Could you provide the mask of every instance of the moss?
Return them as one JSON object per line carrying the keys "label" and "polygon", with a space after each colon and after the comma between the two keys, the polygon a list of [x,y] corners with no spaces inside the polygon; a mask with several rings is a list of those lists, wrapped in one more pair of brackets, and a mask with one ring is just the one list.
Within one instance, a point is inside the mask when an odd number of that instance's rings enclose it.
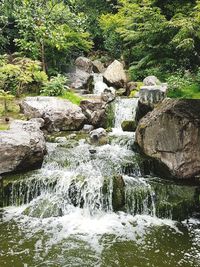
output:
{"label": "moss", "polygon": [[72,91],[66,91],[61,97],[62,99],[66,99],[73,103],[73,104],[80,105],[80,103],[83,99],[82,97],[77,94],[76,94]]}
{"label": "moss", "polygon": [[6,124],[0,123],[0,131],[8,130],[9,128],[9,124]]}
{"label": "moss", "polygon": [[121,126],[124,132],[125,131],[134,132],[136,129],[136,125],[135,121],[131,120],[127,121],[123,121],[121,125]]}
{"label": "moss", "polygon": [[113,178],[113,191],[112,198],[113,210],[116,211],[123,210],[125,205],[125,184],[123,179],[122,176],[116,176],[114,177]]}
{"label": "moss", "polygon": [[107,105],[106,110],[106,119],[105,123],[104,128],[112,128],[114,125],[115,112],[114,109],[115,111],[114,103],[111,103]]}

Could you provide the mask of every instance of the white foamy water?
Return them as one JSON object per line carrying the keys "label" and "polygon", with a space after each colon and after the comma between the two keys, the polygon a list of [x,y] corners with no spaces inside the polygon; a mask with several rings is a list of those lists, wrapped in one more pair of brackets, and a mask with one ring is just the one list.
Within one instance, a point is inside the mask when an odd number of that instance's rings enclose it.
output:
{"label": "white foamy water", "polygon": [[121,125],[123,121],[134,121],[135,119],[136,109],[138,101],[138,99],[136,98],[119,98],[116,100],[115,107],[115,121],[114,128],[121,130]]}

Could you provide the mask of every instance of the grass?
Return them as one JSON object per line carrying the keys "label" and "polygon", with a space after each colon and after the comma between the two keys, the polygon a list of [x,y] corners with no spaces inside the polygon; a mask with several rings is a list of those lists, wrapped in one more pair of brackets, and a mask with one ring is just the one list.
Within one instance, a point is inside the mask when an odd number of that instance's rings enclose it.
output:
{"label": "grass", "polygon": [[71,91],[66,91],[61,97],[62,99],[66,99],[73,103],[73,104],[80,105],[81,100],[82,100],[84,99],[80,96]]}
{"label": "grass", "polygon": [[5,124],[0,122],[0,131],[8,130],[9,128],[9,124]]}
{"label": "grass", "polygon": [[14,119],[25,119],[25,117],[24,115],[20,113],[19,103],[19,99],[15,99],[11,101],[8,101],[8,111],[9,112],[5,113],[4,108],[4,104],[3,100],[0,100],[0,131],[7,130],[9,129],[9,123],[6,123],[5,121],[5,117],[6,117],[10,118],[10,122]]}
{"label": "grass", "polygon": [[169,90],[168,94],[166,95],[171,98],[175,98],[192,99],[200,99],[200,85],[195,83],[193,84],[192,84],[188,86],[184,87],[181,89],[173,90]]}

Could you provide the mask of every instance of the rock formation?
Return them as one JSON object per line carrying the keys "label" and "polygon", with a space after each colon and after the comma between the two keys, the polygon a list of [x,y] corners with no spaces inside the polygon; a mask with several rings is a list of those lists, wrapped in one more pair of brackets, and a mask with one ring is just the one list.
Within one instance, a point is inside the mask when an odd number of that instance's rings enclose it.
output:
{"label": "rock formation", "polygon": [[41,119],[33,119],[29,121],[22,121],[18,120],[12,122],[10,126],[10,130],[4,131],[0,131],[0,174],[16,171],[22,171],[29,170],[41,167],[45,153],[46,153],[46,148],[45,139],[43,133],[40,129],[43,125],[44,121]]}
{"label": "rock formation", "polygon": [[80,107],[71,103],[70,101],[56,98],[57,97],[48,97],[41,96],[37,97],[28,97],[23,100],[20,105],[22,112],[29,118],[44,118],[44,127],[48,132],[73,130],[77,130],[81,129],[84,124],[86,118],[82,112]]}
{"label": "rock formation", "polygon": [[[140,120],[136,133],[136,142],[145,154],[155,160],[156,163],[161,163],[167,170],[166,175],[170,175],[181,179],[194,177],[200,175],[200,100],[181,100],[165,99],[159,106]],[[163,168],[156,167],[155,170],[158,174],[162,172]]]}

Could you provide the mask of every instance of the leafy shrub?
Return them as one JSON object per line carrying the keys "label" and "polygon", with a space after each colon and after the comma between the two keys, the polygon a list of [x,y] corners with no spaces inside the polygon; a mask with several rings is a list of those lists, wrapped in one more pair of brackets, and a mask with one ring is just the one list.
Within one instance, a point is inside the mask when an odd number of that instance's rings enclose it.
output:
{"label": "leafy shrub", "polygon": [[66,89],[66,84],[68,79],[66,77],[59,74],[57,76],[53,77],[51,77],[51,79],[45,83],[41,91],[41,94],[48,96],[60,96],[64,94],[64,90]]}
{"label": "leafy shrub", "polygon": [[5,91],[9,91],[14,95],[18,97],[20,97],[23,93],[27,91],[31,91],[31,88],[39,88],[43,83],[43,82],[47,81],[47,76],[45,72],[41,71],[41,63],[38,61],[23,57],[19,57],[12,59],[9,60],[8,57],[1,57],[0,62],[0,89]]}
{"label": "leafy shrub", "polygon": [[168,78],[167,81],[169,89],[168,92],[168,97],[174,98],[178,98],[199,99],[200,97],[200,83],[198,83],[199,76],[198,75],[198,74],[195,76],[188,72],[187,72],[183,75],[182,75],[179,73],[173,75]]}

